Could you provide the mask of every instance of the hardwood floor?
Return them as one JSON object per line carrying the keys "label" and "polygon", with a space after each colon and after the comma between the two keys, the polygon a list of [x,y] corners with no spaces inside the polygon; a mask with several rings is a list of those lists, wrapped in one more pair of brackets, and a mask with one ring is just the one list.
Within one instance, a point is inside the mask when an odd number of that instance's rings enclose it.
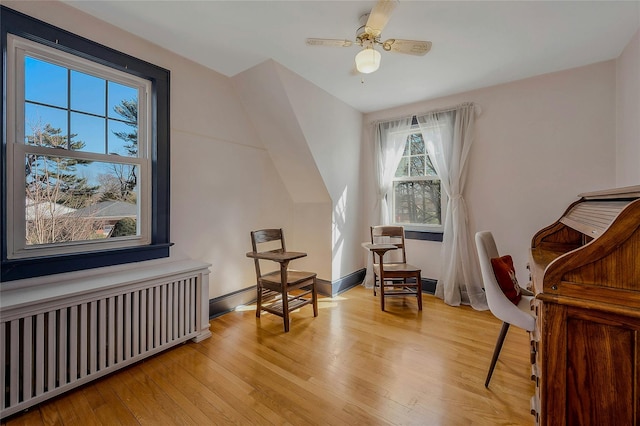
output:
{"label": "hardwood floor", "polygon": [[356,287],[335,298],[319,298],[319,317],[313,318],[310,306],[292,314],[291,332],[284,334],[281,318],[265,313],[256,321],[254,307],[250,306],[211,320],[212,337],[200,343],[187,343],[4,420],[3,425],[144,425],[203,424],[381,425],[392,424],[430,425],[528,425],[534,423],[529,411],[529,401],[534,389],[530,376],[528,335],[514,326],[507,337],[489,388],[484,388],[484,380],[501,323],[487,311],[479,312],[467,307],[450,307],[431,295],[423,295],[424,310],[418,313],[415,298],[389,299],[386,312],[380,311],[379,301],[368,288]]}

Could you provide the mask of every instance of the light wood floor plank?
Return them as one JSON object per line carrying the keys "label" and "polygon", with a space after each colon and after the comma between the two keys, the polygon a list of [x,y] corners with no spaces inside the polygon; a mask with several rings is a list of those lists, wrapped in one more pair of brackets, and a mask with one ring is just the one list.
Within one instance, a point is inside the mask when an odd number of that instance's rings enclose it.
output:
{"label": "light wood floor plank", "polygon": [[201,394],[219,413],[216,417],[222,417],[233,423],[244,424],[248,423],[255,424],[279,424],[280,416],[270,407],[257,402],[252,395],[254,388],[236,375],[229,372],[225,366],[219,364],[214,360],[207,360],[205,355],[190,347],[187,356],[182,356],[177,360],[177,364],[182,370],[177,372],[184,384],[185,370],[190,373],[192,380],[187,380],[193,387],[193,391],[196,395]]}
{"label": "light wood floor plank", "polygon": [[119,394],[115,392],[111,386],[107,385],[111,377],[107,377],[101,381],[96,385],[88,385],[99,393],[104,403],[93,408],[97,418],[98,417],[104,425],[134,425],[138,423],[136,418],[125,403],[120,398]]}
{"label": "light wood floor plank", "polygon": [[506,340],[489,389],[484,389],[484,380],[501,323],[488,312],[480,312],[467,307],[450,307],[431,295],[423,295],[424,309],[419,313],[415,299],[392,299],[387,302],[387,312],[380,311],[378,299],[369,288],[357,287],[334,298],[319,298],[319,317],[313,318],[311,306],[292,313],[291,332],[283,333],[282,318],[264,313],[256,320],[254,306],[247,306],[210,321],[212,337],[200,343],[187,343],[3,421],[6,426],[25,424],[86,424],[161,425],[187,424],[292,425],[390,425],[403,424],[426,425],[533,425],[528,403],[535,389],[530,379],[529,346],[527,333],[512,326]]}
{"label": "light wood floor plank", "polygon": [[55,405],[55,402],[59,397],[54,400],[43,404],[38,407],[33,407],[32,409],[39,409],[42,419],[44,425],[49,426],[55,426],[63,424],[57,409]]}
{"label": "light wood floor plank", "polygon": [[19,415],[11,422],[12,426],[43,426],[44,424],[41,414],[40,410],[36,409],[35,410],[31,409]]}
{"label": "light wood floor plank", "polygon": [[64,425],[93,426],[101,426],[102,422],[95,415],[86,397],[86,393],[83,388],[81,392],[74,392],[65,398],[60,398],[58,401],[59,405],[69,401],[70,405],[68,408],[74,413],[70,419],[63,411],[60,410]]}

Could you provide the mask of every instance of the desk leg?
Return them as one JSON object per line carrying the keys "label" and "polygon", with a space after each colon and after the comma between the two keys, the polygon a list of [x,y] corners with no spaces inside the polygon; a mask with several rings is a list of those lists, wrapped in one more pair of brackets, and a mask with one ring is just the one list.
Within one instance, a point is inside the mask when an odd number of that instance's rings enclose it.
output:
{"label": "desk leg", "polygon": [[383,255],[379,255],[379,260],[380,278],[379,276],[380,284],[380,292],[381,310],[384,311],[385,309],[385,304],[384,283],[384,276],[383,259]]}
{"label": "desk leg", "polygon": [[417,299],[418,307],[419,311],[422,311],[422,300],[421,271],[418,271],[416,279],[417,279],[417,283],[416,281],[417,286],[416,291],[417,291],[417,295],[418,301]]}

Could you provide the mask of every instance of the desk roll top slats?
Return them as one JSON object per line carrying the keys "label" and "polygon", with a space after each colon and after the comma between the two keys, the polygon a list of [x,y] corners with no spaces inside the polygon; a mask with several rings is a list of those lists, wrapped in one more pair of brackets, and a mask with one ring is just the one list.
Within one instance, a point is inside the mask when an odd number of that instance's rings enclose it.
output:
{"label": "desk roll top slats", "polygon": [[559,220],[537,232],[532,239],[529,268],[536,297],[533,308],[537,318],[536,330],[532,334],[533,362],[532,377],[536,383],[536,393],[532,401],[532,411],[538,423],[545,425],[640,425],[640,186],[581,194],[581,199],[570,205]]}

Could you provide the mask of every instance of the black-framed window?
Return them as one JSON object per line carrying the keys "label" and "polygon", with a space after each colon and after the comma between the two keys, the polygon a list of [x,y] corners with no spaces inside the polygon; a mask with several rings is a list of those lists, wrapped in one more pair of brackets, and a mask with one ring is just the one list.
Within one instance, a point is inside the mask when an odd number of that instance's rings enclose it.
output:
{"label": "black-framed window", "polygon": [[0,11],[3,60],[2,72],[2,146],[0,168],[2,176],[2,282],[6,281],[167,257],[169,251],[169,71],[91,41],[2,6]]}

